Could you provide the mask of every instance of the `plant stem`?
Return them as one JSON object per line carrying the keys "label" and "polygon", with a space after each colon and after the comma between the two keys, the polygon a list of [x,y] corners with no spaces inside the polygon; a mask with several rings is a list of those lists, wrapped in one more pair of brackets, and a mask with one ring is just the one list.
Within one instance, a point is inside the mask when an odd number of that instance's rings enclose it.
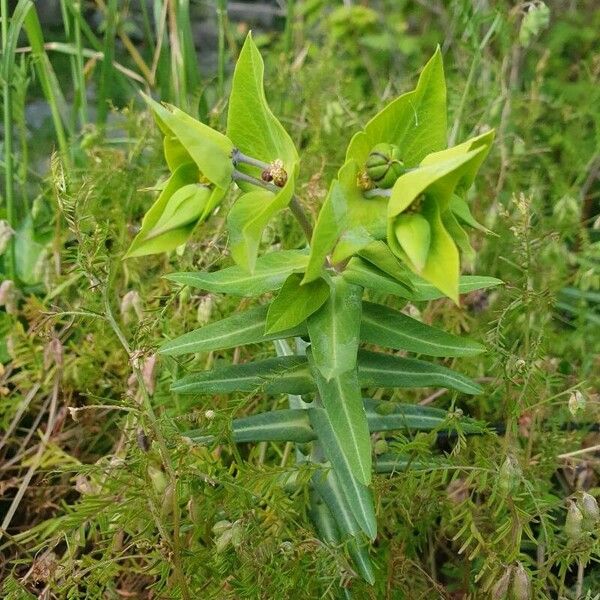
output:
{"label": "plant stem", "polygon": [[367,198],[385,197],[387,198],[391,197],[392,190],[390,189],[375,188],[370,190],[365,191],[363,195]]}
{"label": "plant stem", "polygon": [[232,151],[232,159],[235,166],[239,163],[246,164],[260,168],[264,170],[270,168],[271,166],[270,164],[260,160],[244,154],[237,148]]}
{"label": "plant stem", "polygon": [[313,230],[312,225],[298,197],[293,195],[290,202],[289,207],[292,213],[298,222],[302,229],[309,243],[311,242],[313,234]]}
{"label": "plant stem", "polygon": [[[4,138],[5,176],[6,213],[9,226],[14,230],[16,226],[15,220],[14,199],[14,172],[12,150],[13,141],[12,96],[8,73],[3,82],[3,104]],[[8,40],[8,9],[7,0],[1,0],[1,20],[2,46],[3,54],[5,53]],[[10,279],[14,281],[16,276],[16,261],[15,252],[14,239],[12,236],[8,243],[7,260],[8,264],[7,269]]]}
{"label": "plant stem", "polygon": [[124,334],[114,316],[110,300],[110,291],[112,276],[109,268],[106,283],[103,289],[103,299],[105,315],[107,320],[128,356],[142,396],[143,406],[146,418],[159,447],[161,457],[173,489],[172,509],[173,513],[173,538],[171,542],[173,554],[173,566],[180,585],[184,600],[190,600],[191,598],[181,563],[180,532],[180,513],[177,498],[177,474],[171,459],[166,442],[161,430],[140,369],[134,360],[134,355]]}
{"label": "plant stem", "polygon": [[[313,232],[312,225],[299,199],[296,195],[293,194],[288,207],[296,219],[303,231],[309,244],[312,238]],[[282,189],[270,183],[261,180],[236,170],[235,169],[232,177],[234,181],[244,181],[251,184],[276,193]],[[246,162],[241,160],[238,162]]]}

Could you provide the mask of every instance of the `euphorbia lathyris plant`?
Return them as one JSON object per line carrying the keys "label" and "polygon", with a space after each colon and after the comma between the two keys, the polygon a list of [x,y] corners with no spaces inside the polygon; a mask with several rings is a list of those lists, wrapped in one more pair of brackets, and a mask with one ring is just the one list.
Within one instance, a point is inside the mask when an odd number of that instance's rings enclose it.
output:
{"label": "euphorbia lathyris plant", "polygon": [[[361,392],[366,388],[448,387],[465,394],[478,394],[480,387],[465,376],[426,360],[362,349],[362,344],[433,357],[465,357],[483,351],[480,345],[426,325],[398,311],[362,299],[366,288],[416,302],[446,296],[459,303],[459,293],[499,284],[498,280],[485,277],[460,277],[459,250],[473,254],[464,226],[478,227],[463,199],[488,151],[493,136],[492,131],[446,149],[446,96],[441,53],[437,51],[422,71],[416,89],[395,99],[352,138],[337,178],[333,180],[313,229],[295,194],[300,159],[290,137],[268,107],[263,88],[263,60],[249,35],[235,69],[225,136],[176,109],[148,100],[163,133],[165,157],[171,173],[127,255],[136,256],[173,249],[187,241],[197,223],[208,217],[234,183],[242,191],[228,215],[230,250],[236,266],[216,271],[169,274],[171,280],[212,292],[251,297],[276,292],[274,299],[166,342],[161,354],[174,356],[273,341],[276,357],[190,374],[172,384],[173,391],[195,395],[255,391],[289,395],[289,408],[236,419],[232,425],[234,442],[285,441],[297,443],[296,460],[313,463],[310,514],[321,537],[328,542],[346,543],[358,571],[369,583],[374,581],[367,543],[378,535],[371,485],[372,472],[391,472],[403,466],[403,457],[385,454],[372,461],[371,434],[401,429],[428,430],[450,425],[449,415],[441,409],[364,399]],[[307,235],[307,248],[276,251],[258,257],[262,232],[277,212],[289,206]],[[198,443],[211,443],[212,438],[199,431],[186,433]],[[463,417],[459,427],[477,431],[477,424]]]}

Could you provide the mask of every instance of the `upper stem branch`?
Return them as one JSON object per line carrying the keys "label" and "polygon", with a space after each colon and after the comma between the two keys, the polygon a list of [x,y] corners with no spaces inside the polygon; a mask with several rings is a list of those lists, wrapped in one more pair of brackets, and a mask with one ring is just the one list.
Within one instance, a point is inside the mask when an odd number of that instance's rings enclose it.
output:
{"label": "upper stem branch", "polygon": [[[296,195],[292,195],[289,205],[290,210],[296,219],[303,231],[309,244],[312,238],[313,230],[310,220],[299,199]],[[233,181],[243,181],[270,191],[277,193],[281,188],[234,169],[232,176]],[[236,150],[234,152],[234,164],[235,162],[235,154]],[[246,161],[238,161],[243,162],[250,163]],[[255,161],[259,163],[262,161]]]}

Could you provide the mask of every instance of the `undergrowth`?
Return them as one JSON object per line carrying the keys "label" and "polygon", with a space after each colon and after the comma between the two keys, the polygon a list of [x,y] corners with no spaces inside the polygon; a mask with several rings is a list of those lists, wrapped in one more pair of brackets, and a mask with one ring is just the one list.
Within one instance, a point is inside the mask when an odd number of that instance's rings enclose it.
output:
{"label": "undergrowth", "polygon": [[[411,315],[486,342],[485,358],[462,360],[465,372],[485,386],[484,395],[469,397],[442,390],[413,390],[385,398],[452,408],[491,424],[487,435],[447,438],[434,432],[396,438],[394,446],[411,457],[414,468],[394,477],[376,476],[374,487],[380,531],[372,556],[378,577],[374,588],[360,582],[342,550],[318,540],[307,516],[308,500],[289,482],[310,480],[311,467],[291,465],[289,446],[277,443],[233,445],[230,441],[230,419],[275,407],[263,394],[215,396],[209,401],[173,395],[168,386],[179,374],[178,363],[154,354],[159,342],[246,307],[244,301],[172,287],[160,275],[176,270],[210,270],[230,263],[222,210],[197,230],[182,256],[161,255],[127,262],[121,260],[152,197],[143,189],[163,171],[159,134],[136,102],[114,111],[106,130],[79,149],[81,165],[69,168],[57,152],[46,175],[35,179],[20,172],[17,180],[29,193],[35,241],[28,247],[28,284],[4,290],[2,369],[0,375],[0,500],[3,595],[7,598],[335,598],[346,587],[357,598],[499,598],[503,575],[524,567],[534,598],[595,598],[600,589],[598,530],[574,532],[571,521],[582,491],[600,495],[597,422],[600,417],[597,296],[600,286],[598,219],[599,94],[598,13],[591,1],[573,7],[550,3],[551,19],[526,45],[518,32],[529,3],[488,8],[457,0],[449,3],[382,2],[374,9],[357,6],[325,11],[325,2],[296,3],[292,59],[286,62],[284,40],[265,33],[266,67],[283,85],[266,91],[296,143],[314,159],[302,167],[300,195],[315,212],[347,140],[338,133],[363,124],[370,113],[395,95],[439,42],[447,56],[451,129],[459,139],[486,126],[497,127],[499,142],[482,169],[473,213],[497,235],[479,236],[476,270],[503,279],[504,288],[467,295],[460,310],[445,299],[405,306]],[[264,250],[300,244],[300,230],[285,213],[263,236]],[[182,428],[211,427],[224,440],[214,451],[191,444],[178,434]],[[247,362],[247,348],[193,357],[194,366],[205,369],[219,361]],[[216,100],[210,118],[217,124],[224,107]],[[165,451],[171,468],[161,469]],[[228,42],[233,53],[237,32]]]}

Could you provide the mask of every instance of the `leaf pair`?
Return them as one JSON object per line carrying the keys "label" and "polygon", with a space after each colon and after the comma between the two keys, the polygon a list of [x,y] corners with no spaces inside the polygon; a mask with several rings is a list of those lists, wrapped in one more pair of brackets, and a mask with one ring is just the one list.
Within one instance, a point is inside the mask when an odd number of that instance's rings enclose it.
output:
{"label": "leaf pair", "polygon": [[458,304],[460,268],[458,246],[469,255],[474,254],[468,239],[457,218],[470,225],[474,222],[466,203],[454,194],[471,186],[476,173],[488,152],[494,132],[488,132],[464,143],[446,150],[430,154],[423,159],[418,168],[399,177],[392,189],[387,218],[387,238],[390,248],[412,271],[431,283]]}
{"label": "leaf pair", "polygon": [[228,138],[196,120],[177,108],[160,104],[148,97],[144,96],[164,134],[164,152],[166,161],[172,173],[164,185],[157,199],[144,217],[141,228],[127,252],[125,258],[169,251],[187,242],[197,224],[206,219],[221,201],[230,185],[233,168],[230,156],[234,146]]}
{"label": "leaf pair", "polygon": [[[275,214],[287,206],[293,195],[299,160],[293,141],[270,109],[266,100],[263,81],[264,69],[263,60],[250,34],[248,34],[235,68],[229,104],[227,134],[238,150],[265,163],[281,160],[287,176],[287,182],[279,191],[257,190],[242,180],[237,184],[245,193],[236,201],[228,216],[231,252],[235,262],[253,272],[256,261],[260,240],[265,227]],[[238,162],[237,169],[256,178],[261,178],[261,168]]]}
{"label": "leaf pair", "polygon": [[[174,382],[171,387],[172,392],[183,394],[222,394],[236,392],[250,393],[259,391],[269,394],[284,394],[303,395],[315,392],[317,388],[316,382],[309,368],[306,357],[295,355],[275,357],[242,364],[220,366],[210,370],[190,374]],[[479,394],[482,390],[478,384],[457,372],[431,362],[363,350],[359,350],[357,363],[358,381],[361,388],[401,388],[442,387],[453,389],[466,394]]]}

